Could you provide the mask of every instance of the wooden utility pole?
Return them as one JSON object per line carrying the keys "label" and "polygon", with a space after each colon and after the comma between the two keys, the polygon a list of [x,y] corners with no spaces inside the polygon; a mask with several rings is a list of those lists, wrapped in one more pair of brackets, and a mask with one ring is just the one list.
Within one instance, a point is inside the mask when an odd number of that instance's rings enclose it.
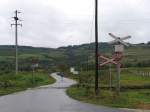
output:
{"label": "wooden utility pole", "polygon": [[99,90],[98,86],[99,88],[98,83],[99,83],[98,78],[98,67],[99,69],[98,60],[98,0],[95,0],[95,92],[96,96],[99,92]]}
{"label": "wooden utility pole", "polygon": [[18,73],[18,26],[22,26],[22,24],[18,24],[18,20],[19,20],[18,16],[18,12],[19,14],[20,12],[16,10],[15,12],[15,16],[13,17],[15,21],[15,23],[16,24],[11,24],[12,27],[14,25],[15,27],[15,71],[17,75]]}

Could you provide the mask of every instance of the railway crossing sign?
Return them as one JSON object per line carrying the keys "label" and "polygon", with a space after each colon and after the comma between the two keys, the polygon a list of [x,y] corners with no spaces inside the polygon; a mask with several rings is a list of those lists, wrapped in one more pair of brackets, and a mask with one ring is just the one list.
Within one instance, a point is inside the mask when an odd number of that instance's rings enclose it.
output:
{"label": "railway crossing sign", "polygon": [[121,37],[123,38],[119,37],[118,37],[111,33],[108,34],[114,39],[116,39],[108,43],[113,44],[119,45],[118,44],[120,45],[129,46],[129,44],[123,41],[130,38],[131,38],[131,36]]}
{"label": "railway crossing sign", "polygon": [[110,58],[108,58],[102,55],[99,55],[99,57],[102,61],[102,63],[98,65],[100,66],[100,67],[110,63],[117,65],[117,61],[115,61],[116,59],[116,57]]}
{"label": "railway crossing sign", "polygon": [[[116,72],[117,83],[116,87],[118,95],[119,95],[120,91],[120,60],[122,59],[124,50],[124,46],[128,46],[127,47],[130,45],[123,40],[125,40],[131,38],[131,36],[121,37],[123,38],[119,37],[118,37],[114,35],[111,33],[108,34],[114,39],[114,40],[108,43],[113,44],[114,44],[115,48],[115,51],[112,57],[112,59],[116,59],[113,61],[117,62],[116,66],[117,74]],[[104,65],[106,63],[105,61]]]}
{"label": "railway crossing sign", "polygon": [[124,47],[121,43],[120,45],[115,45],[115,52],[124,52]]}

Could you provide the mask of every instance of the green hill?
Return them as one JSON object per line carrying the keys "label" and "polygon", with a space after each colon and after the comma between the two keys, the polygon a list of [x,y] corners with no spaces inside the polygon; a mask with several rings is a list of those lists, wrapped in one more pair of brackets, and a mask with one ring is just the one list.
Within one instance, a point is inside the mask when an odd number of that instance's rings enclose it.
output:
{"label": "green hill", "polygon": [[[88,65],[92,64],[94,61],[94,43],[90,43],[92,44],[74,45],[75,46],[60,47],[56,49],[52,48],[31,47],[27,46],[19,46],[19,59],[20,69],[29,69],[32,63],[32,59],[35,58],[39,61],[36,61],[39,63],[41,67],[44,67],[49,68],[53,66],[65,65],[72,66],[77,66],[81,65],[86,66],[88,62]],[[138,45],[133,45],[129,47],[125,48],[125,56],[123,60],[123,66],[127,67],[134,66],[150,66],[150,45],[148,44],[136,44]],[[1,46],[0,47],[0,66],[6,65],[3,63],[10,63],[14,68],[15,56],[15,48],[14,46],[5,45]],[[110,56],[112,54],[113,50],[113,46],[106,43],[99,43],[99,47],[100,51],[98,52],[105,54],[106,56]]]}

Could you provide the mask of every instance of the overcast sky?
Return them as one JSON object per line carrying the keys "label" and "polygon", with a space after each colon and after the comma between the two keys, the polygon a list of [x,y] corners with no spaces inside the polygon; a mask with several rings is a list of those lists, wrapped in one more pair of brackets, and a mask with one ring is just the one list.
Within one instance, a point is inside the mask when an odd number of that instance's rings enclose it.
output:
{"label": "overcast sky", "polygon": [[[35,46],[42,47],[50,47],[54,48],[62,46],[75,45],[92,42],[94,41],[94,0],[0,0],[0,44],[3,45],[9,44],[13,45],[15,43],[14,32],[14,28],[11,28],[10,25],[13,21],[12,17],[14,16],[14,11],[17,9],[22,12],[19,16],[22,20],[23,27],[19,29],[19,45]],[[123,37],[124,36],[131,35],[132,37],[128,42],[134,43],[138,43],[150,41],[150,32],[149,34],[150,28],[150,0],[99,0],[99,42],[106,42],[112,40],[108,35],[109,32],[114,33],[115,35]]]}

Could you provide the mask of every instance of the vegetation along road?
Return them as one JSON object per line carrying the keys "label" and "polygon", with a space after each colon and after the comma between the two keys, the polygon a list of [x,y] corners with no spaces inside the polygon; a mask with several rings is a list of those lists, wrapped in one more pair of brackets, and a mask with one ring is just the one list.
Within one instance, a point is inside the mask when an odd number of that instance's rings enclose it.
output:
{"label": "vegetation along road", "polygon": [[66,88],[73,84],[77,83],[76,82],[72,80],[65,78],[62,81],[60,77],[54,73],[51,75],[57,80],[55,84],[39,87],[34,89],[28,90],[14,94],[4,96],[0,97],[0,112],[131,112],[125,110],[109,108],[101,106],[95,106],[91,104],[82,103],[72,99],[67,96],[65,92]]}

